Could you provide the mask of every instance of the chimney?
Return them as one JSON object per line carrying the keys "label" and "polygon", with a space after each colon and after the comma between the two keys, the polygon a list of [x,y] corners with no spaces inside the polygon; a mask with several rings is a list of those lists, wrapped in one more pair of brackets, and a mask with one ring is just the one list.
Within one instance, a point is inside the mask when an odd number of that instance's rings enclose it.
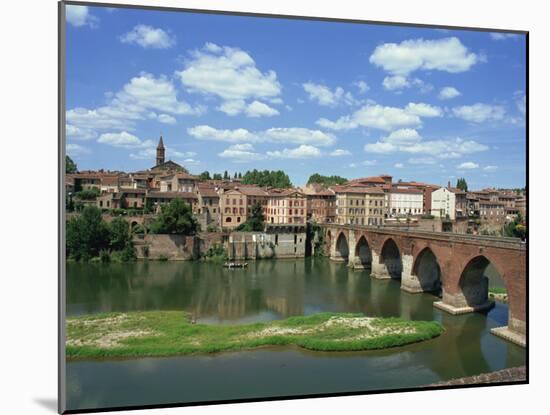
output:
{"label": "chimney", "polygon": [[452,182],[448,181],[448,186],[449,190],[451,187],[451,183]]}

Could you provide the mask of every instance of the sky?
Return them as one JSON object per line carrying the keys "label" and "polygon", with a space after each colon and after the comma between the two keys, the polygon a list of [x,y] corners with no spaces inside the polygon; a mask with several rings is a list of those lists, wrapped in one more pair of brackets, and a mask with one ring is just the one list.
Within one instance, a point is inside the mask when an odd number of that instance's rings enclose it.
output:
{"label": "sky", "polygon": [[525,35],[398,26],[204,14],[169,11],[81,6],[66,6],[66,124],[67,152],[81,169],[103,169],[133,171],[154,167],[156,146],[161,133],[166,147],[166,158],[185,166],[190,172],[245,172],[252,169],[284,170],[295,185],[304,185],[311,174],[337,175],[350,178],[389,174],[396,180],[413,180],[443,185],[464,176],[470,188],[526,186],[526,125],[525,116],[526,66]]}

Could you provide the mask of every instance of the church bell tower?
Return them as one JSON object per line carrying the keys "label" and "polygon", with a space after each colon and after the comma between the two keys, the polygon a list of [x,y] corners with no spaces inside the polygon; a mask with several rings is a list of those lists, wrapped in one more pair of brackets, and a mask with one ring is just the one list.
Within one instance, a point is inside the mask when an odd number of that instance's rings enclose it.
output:
{"label": "church bell tower", "polygon": [[156,151],[156,165],[160,165],[164,163],[165,161],[165,147],[164,147],[162,135],[161,134],[160,138]]}

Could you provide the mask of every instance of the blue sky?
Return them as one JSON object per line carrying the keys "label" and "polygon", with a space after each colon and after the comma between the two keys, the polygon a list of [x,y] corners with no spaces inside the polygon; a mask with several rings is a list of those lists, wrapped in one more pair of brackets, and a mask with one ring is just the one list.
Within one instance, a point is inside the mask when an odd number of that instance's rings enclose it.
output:
{"label": "blue sky", "polygon": [[295,185],[303,185],[311,173],[336,174],[351,178],[387,173],[396,179],[424,181],[441,185],[465,176],[471,188],[525,186],[526,131],[525,126],[525,37],[521,35],[364,24],[307,21],[77,6],[67,6],[66,116],[67,150],[81,169],[112,169],[130,171],[153,167],[159,134],[163,135],[169,158],[187,167],[192,173],[276,169],[286,170]]}

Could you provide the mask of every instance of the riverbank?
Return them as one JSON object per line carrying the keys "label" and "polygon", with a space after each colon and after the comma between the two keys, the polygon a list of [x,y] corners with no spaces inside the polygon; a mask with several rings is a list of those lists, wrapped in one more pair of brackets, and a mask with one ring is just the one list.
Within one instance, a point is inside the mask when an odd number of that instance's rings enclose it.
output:
{"label": "riverbank", "polygon": [[506,303],[508,302],[508,296],[507,292],[505,288],[489,288],[489,293],[488,291],[489,298],[499,302]]}
{"label": "riverbank", "polygon": [[453,379],[436,383],[428,386],[457,386],[461,385],[484,384],[506,383],[515,382],[525,382],[527,378],[526,366],[521,366],[517,367],[514,367],[492,372],[479,374],[474,376]]}
{"label": "riverbank", "polygon": [[339,313],[322,313],[269,322],[238,325],[216,325],[194,324],[189,315],[179,311],[150,311],[146,312],[113,313],[76,317],[67,319],[66,355],[68,359],[91,358],[108,358],[154,356],[170,356],[197,353],[211,353],[268,346],[278,346],[295,345],[309,350],[326,351],[355,351],[390,348],[426,340],[439,336],[445,329],[436,321],[410,321],[397,318],[372,318],[361,314]]}

